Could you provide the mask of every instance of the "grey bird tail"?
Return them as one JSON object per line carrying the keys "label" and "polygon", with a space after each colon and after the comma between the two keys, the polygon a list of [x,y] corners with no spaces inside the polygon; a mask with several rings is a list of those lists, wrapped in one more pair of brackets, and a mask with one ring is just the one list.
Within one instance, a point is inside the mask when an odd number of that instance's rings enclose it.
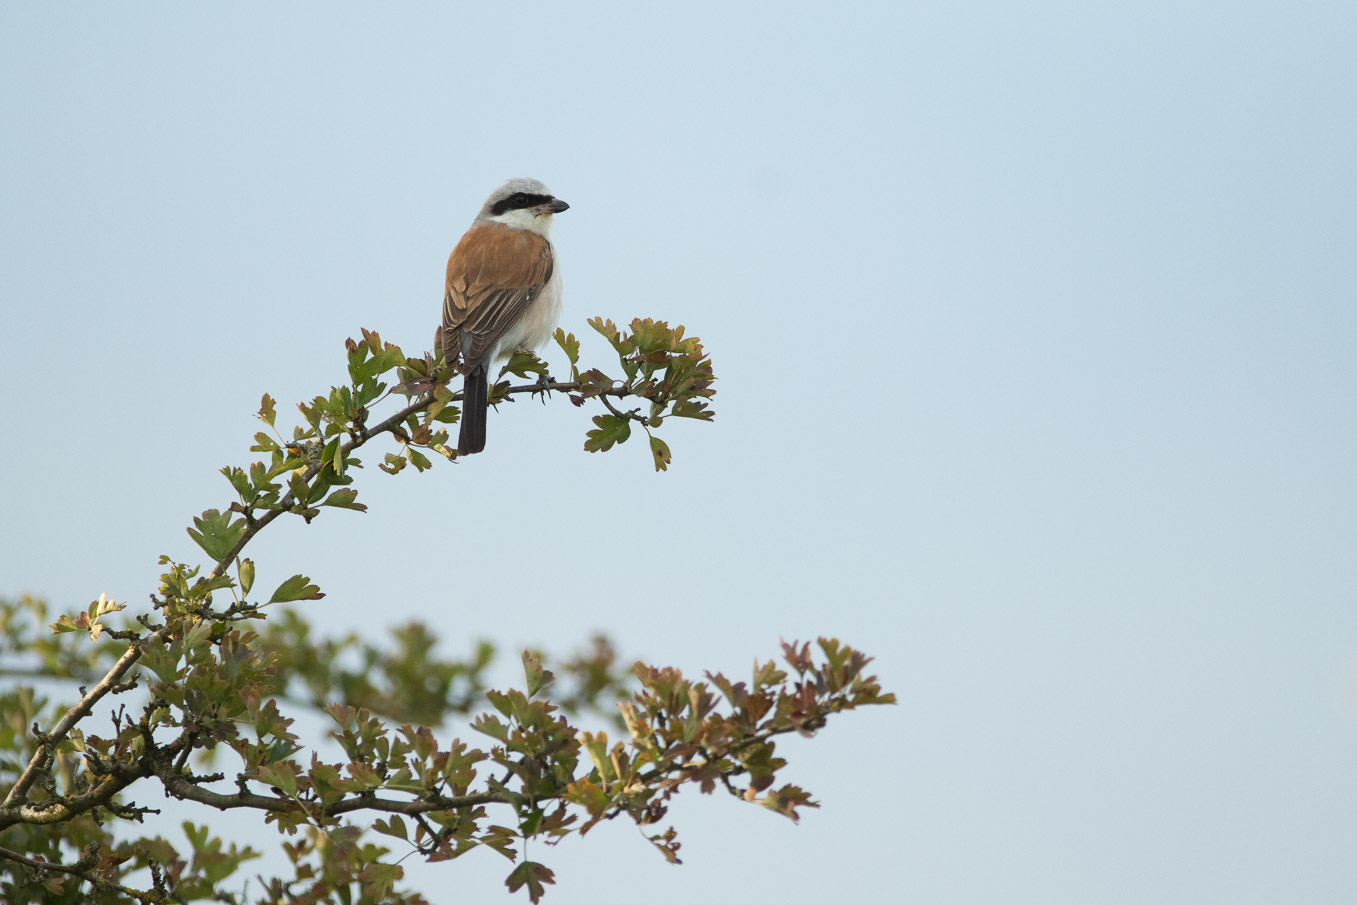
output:
{"label": "grey bird tail", "polygon": [[488,405],[488,377],[486,364],[482,363],[466,374],[464,381],[464,391],[458,443],[458,454],[463,455],[481,452],[485,448]]}

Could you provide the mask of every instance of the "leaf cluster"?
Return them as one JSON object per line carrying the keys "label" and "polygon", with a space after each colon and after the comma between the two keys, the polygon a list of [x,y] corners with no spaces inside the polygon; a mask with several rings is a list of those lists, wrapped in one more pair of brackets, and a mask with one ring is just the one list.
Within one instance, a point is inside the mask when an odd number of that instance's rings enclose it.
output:
{"label": "leaf cluster", "polygon": [[[784,666],[757,662],[749,682],[733,682],[718,674],[693,683],[676,670],[633,664],[634,690],[620,703],[621,739],[573,725],[560,701],[623,693],[612,673],[614,654],[604,640],[559,665],[570,687],[558,700],[556,675],[539,654],[524,651],[524,689],[490,690],[431,706],[438,716],[486,707],[467,727],[490,742],[441,741],[429,726],[389,720],[348,700],[341,682],[324,705],[343,759],[325,760],[298,735],[280,690],[312,672],[322,650],[356,650],[349,641],[312,643],[298,612],[284,611],[275,641],[293,639],[296,656],[290,665],[252,629],[266,614],[254,611],[214,623],[187,614],[157,627],[165,641],[145,650],[131,680],[113,693],[140,692],[140,717],[128,718],[126,704],[110,714],[108,732],[77,725],[53,750],[40,779],[20,807],[0,807],[0,844],[26,858],[77,870],[96,895],[161,900],[417,902],[418,894],[397,888],[404,875],[399,859],[413,852],[431,861],[452,860],[482,847],[517,862],[505,883],[536,898],[552,880],[550,867],[518,858],[525,840],[540,838],[549,845],[620,815],[635,822],[661,854],[677,864],[680,845],[673,827],[651,833],[675,793],[691,783],[707,794],[718,789],[797,819],[797,807],[816,805],[797,785],[774,783],[785,762],[776,756],[775,736],[789,732],[814,733],[831,713],[892,701],[864,671],[869,658],[836,642],[821,640],[818,661],[807,646],[783,645]],[[202,827],[183,824],[190,851],[157,835],[119,840],[106,825],[142,821],[158,811],[125,798],[139,780],[150,780],[173,797],[214,807],[256,809],[279,833],[294,874],[261,879],[260,898],[222,888],[258,851],[228,844]],[[6,730],[0,737],[3,773],[16,774],[26,757],[40,756],[44,737],[25,733],[25,726],[52,719],[48,703],[23,689],[0,700]],[[372,665],[384,682],[397,682],[414,661],[427,663],[446,675],[475,676],[487,663],[484,647],[460,664],[428,655],[438,640],[422,626],[404,626],[393,635],[422,641]],[[50,901],[82,883],[21,864],[4,890],[8,901]],[[0,601],[0,617],[27,635],[29,615],[46,614],[40,603]],[[188,754],[231,752],[229,772],[197,774]],[[163,588],[198,588],[184,564],[169,563]],[[89,635],[61,633],[62,645],[97,644]],[[134,888],[135,877],[151,874],[151,888]]]}
{"label": "leaf cluster", "polygon": [[559,329],[557,340],[571,360],[572,376],[581,383],[581,391],[572,397],[577,405],[594,396],[602,399],[610,412],[594,417],[595,429],[588,432],[584,449],[593,452],[606,451],[630,438],[633,422],[646,431],[656,471],[666,470],[673,457],[668,445],[654,433],[669,417],[710,420],[714,417],[707,401],[714,394],[712,365],[697,337],[685,337],[683,325],[670,328],[666,322],[649,319],[633,319],[630,332],[620,331],[613,322],[596,316],[587,323],[607,340],[619,357],[624,395],[647,399],[649,406],[621,411],[606,400],[617,381],[594,368],[579,376],[575,369],[578,346],[573,336],[561,337]]}
{"label": "leaf cluster", "polygon": [[[870,658],[836,641],[783,646],[784,666],[758,662],[749,681],[733,682],[718,674],[694,683],[672,669],[637,664],[624,671],[606,638],[553,665],[537,652],[523,651],[524,689],[491,690],[484,679],[495,650],[482,641],[463,660],[441,657],[436,636],[420,623],[397,627],[385,645],[356,635],[316,639],[300,612],[277,605],[321,599],[324,592],[301,574],[257,587],[255,564],[242,553],[257,534],[284,513],[310,521],[327,509],[363,510],[353,486],[360,447],[383,435],[398,445],[378,466],[389,473],[429,468],[427,451],[454,460],[445,429],[458,415],[446,372],[432,355],[413,360],[369,330],[347,344],[348,383],[297,407],[302,421],[284,435],[271,397],[264,395],[258,416],[271,429],[254,437],[260,462],[222,469],[237,499],[195,517],[187,533],[212,563],[206,567],[161,557],[164,572],[148,609],[130,618],[125,606],[102,595],[80,614],[57,616],[45,638],[34,629],[49,617],[43,602],[0,600],[0,669],[32,679],[81,681],[75,703],[56,707],[31,682],[0,693],[0,859],[7,871],[0,890],[7,902],[64,901],[374,903],[426,901],[402,886],[404,856],[444,862],[484,848],[516,862],[505,883],[536,902],[554,880],[550,867],[522,856],[529,839],[554,843],[620,816],[634,821],[666,858],[677,863],[680,846],[674,828],[652,833],[674,794],[687,785],[728,794],[790,817],[815,804],[806,790],[777,780],[786,764],[775,752],[778,734],[815,732],[832,713],[894,701],[865,670]],[[553,382],[536,359],[514,358],[508,369],[540,375],[536,385],[494,388],[500,401],[522,392],[564,391],[578,404],[596,398],[610,411],[596,418],[585,447],[600,451],[625,440],[633,422],[648,431],[657,470],[669,465],[668,449],[651,434],[669,417],[710,419],[711,367],[697,340],[660,322],[637,320],[625,334],[607,321],[591,322],[619,354],[620,379],[577,369],[578,341],[558,330],[557,339],[571,361],[571,382]],[[253,893],[238,876],[257,851],[226,842],[194,822],[180,824],[187,845],[131,831],[161,811],[147,803],[162,795],[218,810],[253,809],[278,833],[291,874],[259,879]],[[297,707],[328,714],[341,757],[329,759],[295,728]],[[610,712],[616,740],[574,722],[581,714]],[[401,397],[410,400],[379,421],[373,409]],[[643,408],[621,411],[612,399],[642,398]],[[472,736],[435,733],[454,719]]]}

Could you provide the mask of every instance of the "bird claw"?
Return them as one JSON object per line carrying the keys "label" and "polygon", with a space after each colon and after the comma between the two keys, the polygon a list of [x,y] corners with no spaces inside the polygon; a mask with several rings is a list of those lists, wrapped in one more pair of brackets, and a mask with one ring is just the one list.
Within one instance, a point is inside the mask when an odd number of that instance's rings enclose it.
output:
{"label": "bird claw", "polygon": [[542,400],[542,404],[545,405],[552,388],[552,380],[549,374],[544,372],[540,374],[532,395],[536,395],[541,392]]}

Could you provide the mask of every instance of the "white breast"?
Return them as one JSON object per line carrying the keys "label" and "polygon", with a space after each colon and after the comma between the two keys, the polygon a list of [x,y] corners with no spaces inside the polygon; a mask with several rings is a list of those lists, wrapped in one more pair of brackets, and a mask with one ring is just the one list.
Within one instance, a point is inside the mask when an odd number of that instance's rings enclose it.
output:
{"label": "white breast", "polygon": [[506,359],[516,352],[537,350],[551,338],[559,322],[562,308],[562,280],[560,263],[552,246],[552,252],[554,263],[552,275],[540,294],[532,301],[528,310],[503,336],[491,360]]}

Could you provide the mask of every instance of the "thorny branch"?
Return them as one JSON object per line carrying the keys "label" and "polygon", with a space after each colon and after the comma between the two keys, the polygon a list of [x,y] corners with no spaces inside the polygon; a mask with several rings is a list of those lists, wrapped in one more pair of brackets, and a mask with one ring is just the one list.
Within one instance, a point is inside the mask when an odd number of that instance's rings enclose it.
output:
{"label": "thorny branch", "polygon": [[[302,881],[317,876],[302,858],[318,858],[327,879],[314,888],[327,894],[356,882],[373,901],[404,900],[391,889],[400,867],[382,861],[385,848],[355,841],[369,829],[405,840],[414,851],[439,861],[484,844],[512,858],[513,839],[522,837],[525,856],[506,882],[512,891],[526,884],[535,903],[552,871],[526,859],[527,840],[540,835],[551,841],[622,814],[648,826],[663,818],[672,795],[691,782],[707,793],[718,787],[797,819],[796,808],[819,806],[798,786],[771,787],[785,761],[774,756],[774,736],[818,730],[828,713],[892,700],[862,668],[870,658],[823,638],[824,665],[812,664],[808,646],[782,645],[791,673],[756,661],[752,685],[706,674],[728,701],[728,710],[703,682],[687,682],[678,671],[635,665],[643,690],[619,705],[629,732],[609,748],[607,734],[581,731],[567,722],[568,703],[554,697],[533,698],[554,679],[534,654],[523,652],[528,692],[484,693],[508,724],[485,712],[470,727],[497,740],[496,746],[479,750],[456,739],[443,751],[427,727],[391,730],[359,700],[326,708],[344,730],[335,734],[349,762],[325,763],[313,754],[309,770],[296,755],[305,749],[275,704],[287,688],[274,688],[281,668],[242,622],[263,618],[263,604],[248,601],[255,569],[240,553],[284,511],[312,519],[320,506],[357,507],[354,490],[327,492],[352,482],[343,469],[350,454],[385,433],[405,446],[404,459],[389,454],[383,471],[430,467],[415,447],[447,454],[443,408],[463,397],[395,347],[364,330],[364,346],[349,341],[351,384],[300,408],[311,428],[297,427],[291,443],[261,435],[252,450],[272,453],[272,464],[222,470],[240,495],[225,514],[208,510],[189,532],[213,564],[207,573],[173,562],[153,603],[162,621],[140,615],[141,631],[114,631],[97,620],[109,611],[102,597],[73,624],[65,615],[52,627],[131,642],[114,664],[46,733],[33,725],[34,752],[0,807],[0,831],[17,824],[60,824],[80,814],[140,821],[152,809],[116,800],[119,793],[143,779],[157,780],[167,796],[222,810],[257,810],[287,835],[305,826],[310,839],[284,845]],[[648,434],[670,416],[710,420],[711,368],[698,340],[661,322],[633,320],[633,334],[621,335],[610,320],[589,322],[619,351],[628,378],[618,383],[599,371],[576,371],[578,342],[557,331],[576,381],[541,380],[496,391],[495,400],[526,393],[568,392],[574,405],[596,397],[611,415],[597,415],[584,449],[595,453],[625,441],[629,431],[613,419],[640,422]],[[40,860],[0,847],[0,857],[30,870],[71,877],[146,903],[169,901],[174,892],[139,841],[136,858],[146,857],[155,888],[144,893],[103,878],[124,859],[99,862],[92,846],[72,865]],[[150,699],[138,721],[116,712],[113,738],[86,735],[75,727],[105,698],[137,687],[126,676],[140,662]],[[208,787],[226,781],[226,774],[198,775],[187,767],[193,751],[227,746],[245,761],[232,792]],[[204,851],[226,859],[227,874],[252,851],[227,853],[185,824],[194,848],[191,880],[226,901],[236,901],[198,861]],[[280,585],[268,603],[323,597],[298,574]],[[367,410],[395,392],[417,397],[375,425],[366,424]],[[673,863],[679,848],[673,828],[647,838]],[[488,804],[509,805],[518,822],[486,825]],[[651,415],[620,410],[609,397],[647,399]],[[405,383],[390,391],[375,378],[402,362]],[[213,609],[210,594],[226,587],[241,594],[224,610]],[[669,463],[668,445],[650,436],[657,471]],[[337,818],[359,813],[392,815],[364,827]],[[273,426],[273,400],[265,395],[259,417]],[[171,885],[184,883],[185,863],[175,859]],[[602,687],[612,686],[609,650]],[[94,676],[70,672],[61,676],[89,683]],[[292,883],[274,879],[272,898]],[[418,828],[412,841],[401,814]],[[582,810],[588,822],[570,828]]]}
{"label": "thorny branch", "polygon": [[[101,680],[64,714],[50,732],[38,734],[39,744],[28,764],[0,805],[0,829],[21,821],[19,807],[26,802],[29,791],[40,776],[49,769],[56,747],[79,721],[89,715],[100,700],[113,691],[150,645],[161,643],[165,637],[165,629],[161,627],[133,643]],[[262,517],[248,519],[244,532],[228,554],[217,561],[208,575],[209,579],[219,576],[257,534],[279,516],[293,509],[296,503],[295,494],[290,490]],[[384,433],[392,433],[410,416],[426,409],[436,400],[432,392],[416,400],[374,426],[366,427],[341,446],[346,455]],[[568,392],[582,389],[579,381],[552,381],[510,387],[504,395],[534,394],[548,390]],[[308,483],[318,475],[322,466],[317,463],[307,466],[302,482]],[[627,396],[626,388],[609,388],[603,395]],[[452,401],[461,400],[462,393],[453,393]]]}
{"label": "thorny branch", "polygon": [[[365,426],[340,448],[347,455],[383,433],[395,433],[409,416],[424,411],[436,400],[430,392],[372,427]],[[244,533],[228,554],[216,563],[208,578],[216,577],[244,548],[252,538],[277,517],[292,510],[296,503],[295,495],[290,489],[271,510],[261,517],[250,520]],[[546,391],[577,391],[581,389],[581,381],[536,383],[508,388],[504,395],[536,394]],[[322,466],[318,463],[308,466],[302,481],[309,484],[322,470]],[[630,394],[625,388],[607,390],[599,396],[613,395],[623,397]],[[452,402],[463,399],[463,393],[453,393]],[[611,406],[603,399],[605,405]]]}

